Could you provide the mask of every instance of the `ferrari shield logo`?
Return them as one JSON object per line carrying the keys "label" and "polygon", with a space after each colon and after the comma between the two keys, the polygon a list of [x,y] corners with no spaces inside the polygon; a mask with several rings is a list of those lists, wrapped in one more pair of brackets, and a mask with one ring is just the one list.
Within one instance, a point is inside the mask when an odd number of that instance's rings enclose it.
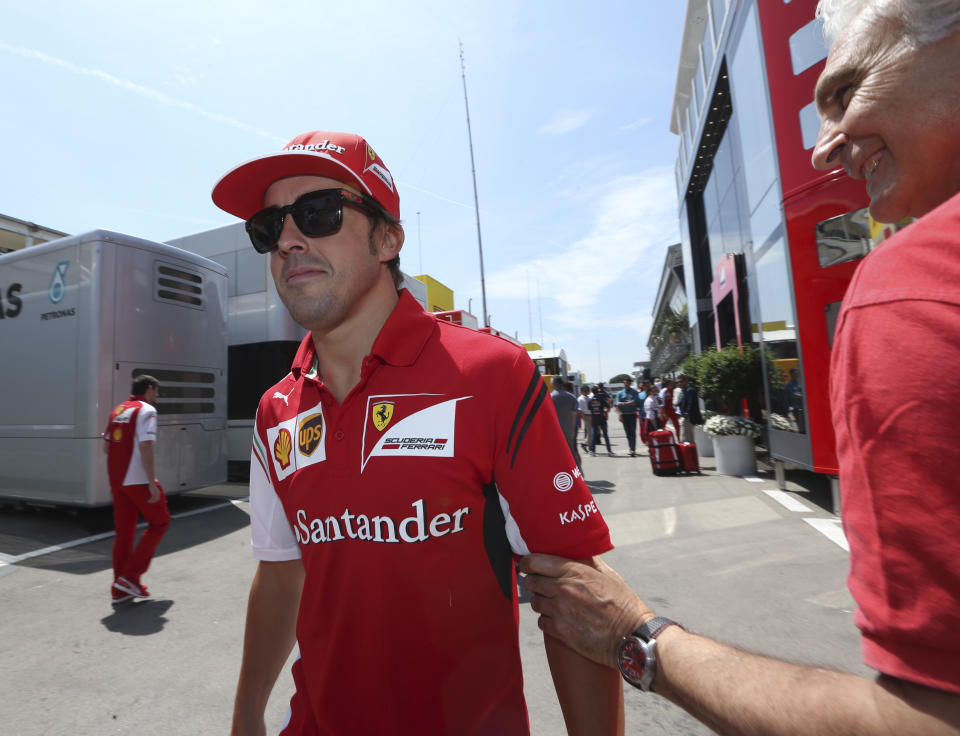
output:
{"label": "ferrari shield logo", "polygon": [[374,425],[378,431],[383,431],[389,424],[392,418],[394,411],[394,402],[390,401],[386,402],[381,402],[373,405],[372,410],[372,418]]}

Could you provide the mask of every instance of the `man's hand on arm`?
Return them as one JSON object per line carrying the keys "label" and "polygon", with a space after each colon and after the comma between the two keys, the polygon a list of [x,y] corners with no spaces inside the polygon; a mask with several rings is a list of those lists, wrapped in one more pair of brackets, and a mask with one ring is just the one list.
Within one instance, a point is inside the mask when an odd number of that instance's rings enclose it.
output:
{"label": "man's hand on arm", "polygon": [[593,661],[611,668],[617,668],[617,648],[622,636],[634,630],[654,615],[611,567],[597,556],[589,561],[575,561],[549,555],[536,554],[521,559],[520,570],[527,575],[524,585],[533,595],[532,609],[541,614],[539,625],[544,632],[563,641],[571,648]]}
{"label": "man's hand on arm", "polygon": [[252,583],[248,603],[243,653],[234,706],[232,736],[263,736],[265,732],[264,714],[270,693],[296,641],[296,622],[304,576],[302,561],[297,559],[283,562],[260,562]]}
{"label": "man's hand on arm", "polygon": [[[873,736],[879,734],[929,736],[960,736],[960,695],[932,689],[883,675],[874,680],[848,674],[793,664],[745,652],[670,625],[657,636],[658,669],[652,690],[672,701],[719,733],[749,736]],[[520,568],[527,576],[524,584],[533,595],[532,607],[541,614],[540,628],[596,662],[615,666],[618,641],[654,615],[613,570],[599,559],[583,563],[537,553],[521,560]]]}
{"label": "man's hand on arm", "polygon": [[[568,734],[589,736],[624,733],[623,690],[620,675],[614,664],[595,659],[588,653],[570,647],[545,626],[541,625],[549,665]],[[562,558],[550,558],[566,562]],[[540,611],[535,605],[533,610]]]}

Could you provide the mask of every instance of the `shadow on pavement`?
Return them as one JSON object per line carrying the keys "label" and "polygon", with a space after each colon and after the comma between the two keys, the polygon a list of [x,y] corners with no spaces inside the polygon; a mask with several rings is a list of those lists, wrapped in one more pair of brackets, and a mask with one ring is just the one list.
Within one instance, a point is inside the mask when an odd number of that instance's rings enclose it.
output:
{"label": "shadow on pavement", "polygon": [[592,494],[602,493],[600,494],[613,493],[616,489],[616,484],[612,482],[603,480],[585,480],[585,481]]}
{"label": "shadow on pavement", "polygon": [[150,599],[132,602],[117,604],[111,614],[101,619],[101,623],[111,632],[134,636],[144,636],[159,633],[168,620],[164,615],[173,604],[173,600],[163,600]]}
{"label": "shadow on pavement", "polygon": [[[39,510],[26,508],[0,511],[0,537],[6,547],[0,551],[13,555],[54,547],[44,554],[17,562],[22,567],[54,570],[71,574],[91,574],[112,568],[113,522],[111,509],[88,509],[75,513],[59,509]],[[172,517],[170,526],[156,552],[158,557],[202,544],[249,526],[249,514],[226,501],[213,498],[175,496],[168,499]],[[57,549],[60,544],[70,545],[75,540],[83,540],[83,544]],[[138,537],[144,532],[141,526],[137,531]],[[100,538],[85,539],[94,535]]]}

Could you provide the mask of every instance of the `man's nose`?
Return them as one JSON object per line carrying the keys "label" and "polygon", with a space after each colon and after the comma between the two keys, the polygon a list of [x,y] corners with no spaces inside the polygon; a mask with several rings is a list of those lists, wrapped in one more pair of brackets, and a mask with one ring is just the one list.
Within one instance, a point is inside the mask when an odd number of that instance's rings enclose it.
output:
{"label": "man's nose", "polygon": [[278,250],[282,253],[288,253],[294,250],[306,250],[308,246],[304,236],[296,225],[292,214],[288,213],[284,218],[280,235],[278,239]]}
{"label": "man's nose", "polygon": [[835,123],[828,120],[822,120],[817,140],[812,153],[811,161],[814,168],[821,170],[829,170],[842,165],[840,158],[842,152],[848,141],[848,137]]}

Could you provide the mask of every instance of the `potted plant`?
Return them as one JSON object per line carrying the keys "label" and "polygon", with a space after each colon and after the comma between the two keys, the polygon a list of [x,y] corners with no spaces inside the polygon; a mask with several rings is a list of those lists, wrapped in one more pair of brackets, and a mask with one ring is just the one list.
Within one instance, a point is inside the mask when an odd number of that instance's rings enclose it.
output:
{"label": "potted plant", "polygon": [[[704,429],[703,425],[694,425],[694,440],[697,447],[699,457],[715,457],[715,452],[713,439]],[[710,410],[703,410],[702,415],[705,423],[717,413]]]}
{"label": "potted plant", "polygon": [[717,410],[717,414],[704,424],[704,432],[712,438],[719,473],[733,475],[751,474],[756,472],[754,441],[762,435],[762,424],[742,416],[745,405],[749,406],[751,415],[758,416],[762,398],[763,375],[760,352],[749,345],[740,348],[731,344],[717,351],[708,351],[702,354],[698,364],[700,389],[709,408]]}
{"label": "potted plant", "polygon": [[713,440],[717,461],[717,472],[727,475],[753,475],[756,471],[756,459],[754,441],[761,436],[762,425],[755,421],[746,417],[723,415],[714,415],[705,422],[703,429]]}

